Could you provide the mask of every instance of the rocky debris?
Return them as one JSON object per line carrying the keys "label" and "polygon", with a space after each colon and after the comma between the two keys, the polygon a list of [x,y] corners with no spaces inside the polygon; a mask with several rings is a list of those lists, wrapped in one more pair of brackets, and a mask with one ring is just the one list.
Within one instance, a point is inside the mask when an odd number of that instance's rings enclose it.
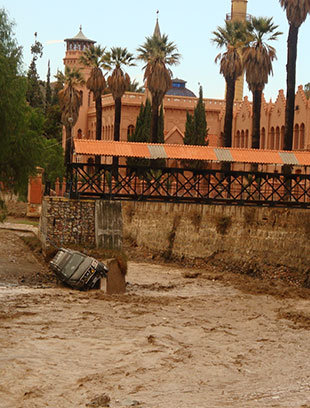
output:
{"label": "rocky debris", "polygon": [[186,271],[181,275],[185,278],[190,279],[194,279],[200,276],[201,274],[201,273],[197,271],[191,272],[193,271]]}
{"label": "rocky debris", "polygon": [[137,406],[141,406],[139,401],[135,400],[127,399],[123,401],[122,404],[122,405],[126,407]]}
{"label": "rocky debris", "polygon": [[94,397],[90,402],[85,405],[88,407],[96,408],[101,407],[109,407],[111,399],[110,398],[106,393],[99,395]]}

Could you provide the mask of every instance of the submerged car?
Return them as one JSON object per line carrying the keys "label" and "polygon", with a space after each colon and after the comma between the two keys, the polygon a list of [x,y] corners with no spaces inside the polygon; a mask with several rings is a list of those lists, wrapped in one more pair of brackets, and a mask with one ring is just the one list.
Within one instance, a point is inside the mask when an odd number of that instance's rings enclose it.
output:
{"label": "submerged car", "polygon": [[55,256],[50,263],[50,267],[56,274],[60,280],[69,286],[81,290],[88,290],[94,288],[99,280],[104,277],[107,277],[108,269],[104,263],[98,261],[94,258],[73,250],[62,248],[60,248]]}

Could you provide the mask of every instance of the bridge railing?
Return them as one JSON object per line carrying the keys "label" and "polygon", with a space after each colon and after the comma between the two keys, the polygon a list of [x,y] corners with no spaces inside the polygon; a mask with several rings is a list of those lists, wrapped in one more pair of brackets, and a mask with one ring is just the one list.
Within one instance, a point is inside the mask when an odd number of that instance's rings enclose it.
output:
{"label": "bridge railing", "polygon": [[70,197],[83,198],[95,198],[125,200],[178,202],[208,203],[246,205],[264,205],[277,206],[310,207],[310,174],[290,174],[237,171],[228,171],[204,169],[174,168],[167,168],[131,167],[120,165],[116,168],[111,165],[74,163],[71,167],[72,172],[67,185],[67,193]]}

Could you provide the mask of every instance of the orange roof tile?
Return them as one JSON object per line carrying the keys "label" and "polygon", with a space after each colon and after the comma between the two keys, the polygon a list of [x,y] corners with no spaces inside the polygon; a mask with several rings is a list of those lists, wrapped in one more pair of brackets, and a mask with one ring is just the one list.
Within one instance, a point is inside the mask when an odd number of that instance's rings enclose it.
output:
{"label": "orange roof tile", "polygon": [[128,157],[151,158],[149,159],[163,158],[179,160],[189,160],[224,161],[242,163],[275,164],[283,165],[284,164],[289,164],[306,166],[310,166],[310,152],[294,151],[289,152],[272,150],[252,149],[231,148],[204,146],[193,146],[177,144],[173,145],[167,144],[136,143],[132,142],[97,141],[96,140],[74,139],[75,153],[81,155],[92,155],[111,156]]}
{"label": "orange roof tile", "polygon": [[217,161],[217,158],[214,152],[214,148],[202,146],[182,145],[170,145],[166,144],[168,145],[164,145],[166,153],[168,158],[174,159],[193,160],[200,160]]}
{"label": "orange roof tile", "polygon": [[147,147],[147,143],[138,143],[122,142],[106,141],[88,140],[74,139],[75,152],[78,154],[109,156],[132,157],[139,157],[150,158],[150,153]]}
{"label": "orange roof tile", "polygon": [[295,156],[301,166],[302,165],[309,166],[310,164],[310,152],[308,151],[295,151]]}
{"label": "orange roof tile", "polygon": [[234,162],[253,163],[276,164],[284,164],[280,157],[278,152],[270,150],[252,149],[243,149],[233,148],[229,150],[231,150]]}

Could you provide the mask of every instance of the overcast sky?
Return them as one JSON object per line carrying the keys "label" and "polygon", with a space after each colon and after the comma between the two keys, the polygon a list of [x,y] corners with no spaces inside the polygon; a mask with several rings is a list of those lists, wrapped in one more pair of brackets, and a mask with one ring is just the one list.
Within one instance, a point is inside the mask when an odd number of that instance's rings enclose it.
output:
{"label": "overcast sky", "polygon": [[[231,0],[158,0],[154,1],[136,0],[120,0],[116,1],[94,0],[85,1],[79,0],[2,0],[0,7],[4,7],[16,25],[14,29],[18,43],[23,47],[25,71],[31,60],[30,47],[34,40],[34,33],[38,32],[38,40],[44,45],[44,55],[37,65],[41,79],[46,79],[48,59],[51,61],[52,76],[59,69],[63,70],[63,59],[65,51],[64,39],[73,37],[78,33],[80,24],[85,35],[99,44],[108,47],[117,46],[126,47],[132,54],[143,43],[146,36],[152,35],[156,20],[156,10],[159,9],[159,22],[162,33],[168,34],[170,40],[176,43],[182,58],[179,65],[172,68],[173,76],[187,81],[187,87],[197,95],[199,83],[203,86],[204,97],[213,98],[224,98],[225,86],[224,79],[219,73],[219,66],[213,62],[219,51],[211,42],[212,32],[224,24],[225,15],[231,11]],[[266,99],[276,99],[279,89],[286,89],[286,51],[288,27],[285,12],[281,9],[279,0],[248,0],[248,13],[257,16],[273,17],[275,23],[283,33],[280,39],[272,45],[276,46],[278,59],[274,64],[274,76],[270,78],[265,90]],[[310,23],[309,17],[300,29],[299,37],[296,85],[310,83],[309,67],[310,63],[309,41],[310,37]],[[129,68],[128,72],[132,79],[136,79],[141,85],[143,80],[142,64],[138,63],[137,67]],[[245,94],[252,98],[245,84]]]}

